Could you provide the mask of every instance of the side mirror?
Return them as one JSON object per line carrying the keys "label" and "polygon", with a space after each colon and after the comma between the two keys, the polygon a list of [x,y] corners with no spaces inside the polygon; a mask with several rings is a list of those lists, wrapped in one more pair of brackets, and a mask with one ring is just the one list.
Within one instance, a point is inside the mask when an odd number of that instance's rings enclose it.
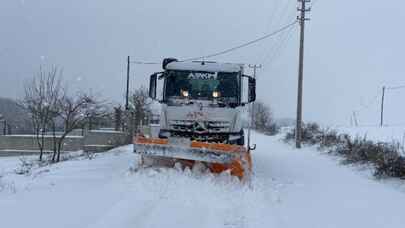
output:
{"label": "side mirror", "polygon": [[157,79],[158,73],[155,73],[151,75],[150,78],[149,93],[149,97],[155,100],[156,99],[156,95]]}
{"label": "side mirror", "polygon": [[249,102],[254,102],[256,99],[256,79],[251,77],[249,77],[248,82],[248,90],[249,88],[248,97],[248,102],[251,103]]}
{"label": "side mirror", "polygon": [[242,94],[242,105],[253,102],[256,100],[256,79],[250,76],[246,75],[242,75],[242,89],[243,87]]}

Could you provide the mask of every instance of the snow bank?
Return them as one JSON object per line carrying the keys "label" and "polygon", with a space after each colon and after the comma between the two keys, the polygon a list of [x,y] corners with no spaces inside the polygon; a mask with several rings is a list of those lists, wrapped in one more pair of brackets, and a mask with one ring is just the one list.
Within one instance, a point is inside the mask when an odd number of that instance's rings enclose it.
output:
{"label": "snow bank", "polygon": [[378,142],[398,142],[404,144],[405,140],[405,127],[389,127],[368,126],[364,127],[339,127],[333,128],[331,129],[335,129],[340,133],[345,133],[355,137],[357,136],[360,137],[365,137],[370,140]]}

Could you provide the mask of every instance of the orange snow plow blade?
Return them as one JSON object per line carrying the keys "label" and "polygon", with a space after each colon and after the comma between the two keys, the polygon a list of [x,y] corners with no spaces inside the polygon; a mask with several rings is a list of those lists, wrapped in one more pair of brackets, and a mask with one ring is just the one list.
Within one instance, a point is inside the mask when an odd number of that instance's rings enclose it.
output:
{"label": "orange snow plow blade", "polygon": [[144,156],[148,156],[155,157],[173,159],[187,166],[192,166],[197,161],[204,163],[213,173],[220,173],[229,170],[231,175],[239,177],[240,180],[249,175],[252,169],[252,162],[250,152],[243,146],[219,143],[212,143],[193,141],[171,139],[147,138],[140,136],[134,137],[134,152]]}

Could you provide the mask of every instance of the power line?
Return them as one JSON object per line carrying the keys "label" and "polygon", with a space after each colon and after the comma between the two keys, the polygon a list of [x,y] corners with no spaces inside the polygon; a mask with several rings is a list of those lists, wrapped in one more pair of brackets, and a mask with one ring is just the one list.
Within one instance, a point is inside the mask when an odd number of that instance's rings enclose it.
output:
{"label": "power line", "polygon": [[271,63],[275,61],[278,57],[282,55],[282,53],[293,36],[292,35],[293,29],[289,29],[287,33],[286,38],[285,38],[277,49],[275,49],[275,53],[270,60]]}
{"label": "power line", "polygon": [[[277,25],[283,24],[284,19],[288,19],[293,15],[295,14],[295,7],[291,7],[294,1],[288,1],[287,3],[282,9],[278,18],[278,20],[276,24]],[[289,11],[289,15],[288,13]]]}
{"label": "power line", "polygon": [[268,38],[278,34],[279,33],[295,25],[299,21],[295,20],[294,21],[294,22],[282,27],[279,29],[271,33],[258,38],[253,40],[234,47],[226,49],[222,51],[207,55],[203,56],[190,58],[182,60],[183,61],[189,61],[208,58],[214,57],[228,53],[236,50],[253,44]]}
{"label": "power line", "polygon": [[[286,13],[290,10],[289,9],[291,4],[291,1],[285,2],[288,3],[283,6],[283,4],[279,4],[279,3],[284,1],[283,0],[279,1],[275,1],[274,5],[273,5],[271,13],[267,21],[267,23],[265,27],[265,33],[269,33],[270,32],[272,27],[278,27],[281,23],[281,25],[289,22],[291,17]],[[281,35],[276,37],[270,45],[266,45],[266,46],[263,53],[258,59],[256,62],[263,62],[263,60],[269,56],[267,53],[271,52],[270,50],[274,49],[277,45],[281,37],[283,37],[284,32]],[[295,14],[295,10],[291,12]],[[288,19],[286,23],[284,19]],[[289,16],[287,17],[284,16]]]}
{"label": "power line", "polygon": [[268,18],[265,28],[265,33],[268,33],[273,24],[273,19],[277,12],[278,12],[279,2],[280,1],[275,1],[275,2],[272,6],[271,11]]}
{"label": "power line", "polygon": [[[276,35],[281,32],[295,25],[299,21],[295,20],[294,21],[294,22],[288,24],[276,30],[271,33],[265,35],[258,38],[234,47],[226,49],[222,51],[207,55],[203,56],[189,58],[181,60],[182,61],[189,61],[202,59],[214,57],[225,54],[243,48],[271,37]],[[130,61],[130,63],[146,65],[154,65],[161,64],[160,62],[156,62],[136,61]]]}
{"label": "power line", "polygon": [[[289,35],[289,34],[294,27],[290,27],[289,29],[281,33],[281,34],[275,38],[273,44],[264,49],[266,50],[265,51],[262,56],[260,62],[263,62],[271,56],[275,54],[273,53],[280,48],[278,47],[281,46],[285,41]],[[288,15],[288,18],[292,17],[290,16],[292,15]],[[292,13],[296,12],[294,11],[290,12]]]}
{"label": "power line", "polygon": [[394,90],[401,89],[405,88],[405,85],[401,86],[396,86],[390,87],[386,87],[387,90]]}
{"label": "power line", "polygon": [[264,65],[265,65],[268,63],[272,64],[277,58],[281,56],[287,44],[290,40],[292,37],[293,26],[291,28],[281,35],[284,36],[281,38],[276,46],[273,46],[266,56],[262,59],[261,63]]}

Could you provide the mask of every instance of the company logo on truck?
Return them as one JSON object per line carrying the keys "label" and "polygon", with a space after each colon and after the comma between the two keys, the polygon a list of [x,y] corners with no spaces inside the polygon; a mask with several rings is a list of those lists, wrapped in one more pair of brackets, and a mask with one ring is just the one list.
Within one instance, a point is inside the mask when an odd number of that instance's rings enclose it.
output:
{"label": "company logo on truck", "polygon": [[187,113],[186,117],[188,118],[186,119],[198,120],[202,120],[207,119],[206,114],[204,112],[200,111],[193,111],[188,113]]}

